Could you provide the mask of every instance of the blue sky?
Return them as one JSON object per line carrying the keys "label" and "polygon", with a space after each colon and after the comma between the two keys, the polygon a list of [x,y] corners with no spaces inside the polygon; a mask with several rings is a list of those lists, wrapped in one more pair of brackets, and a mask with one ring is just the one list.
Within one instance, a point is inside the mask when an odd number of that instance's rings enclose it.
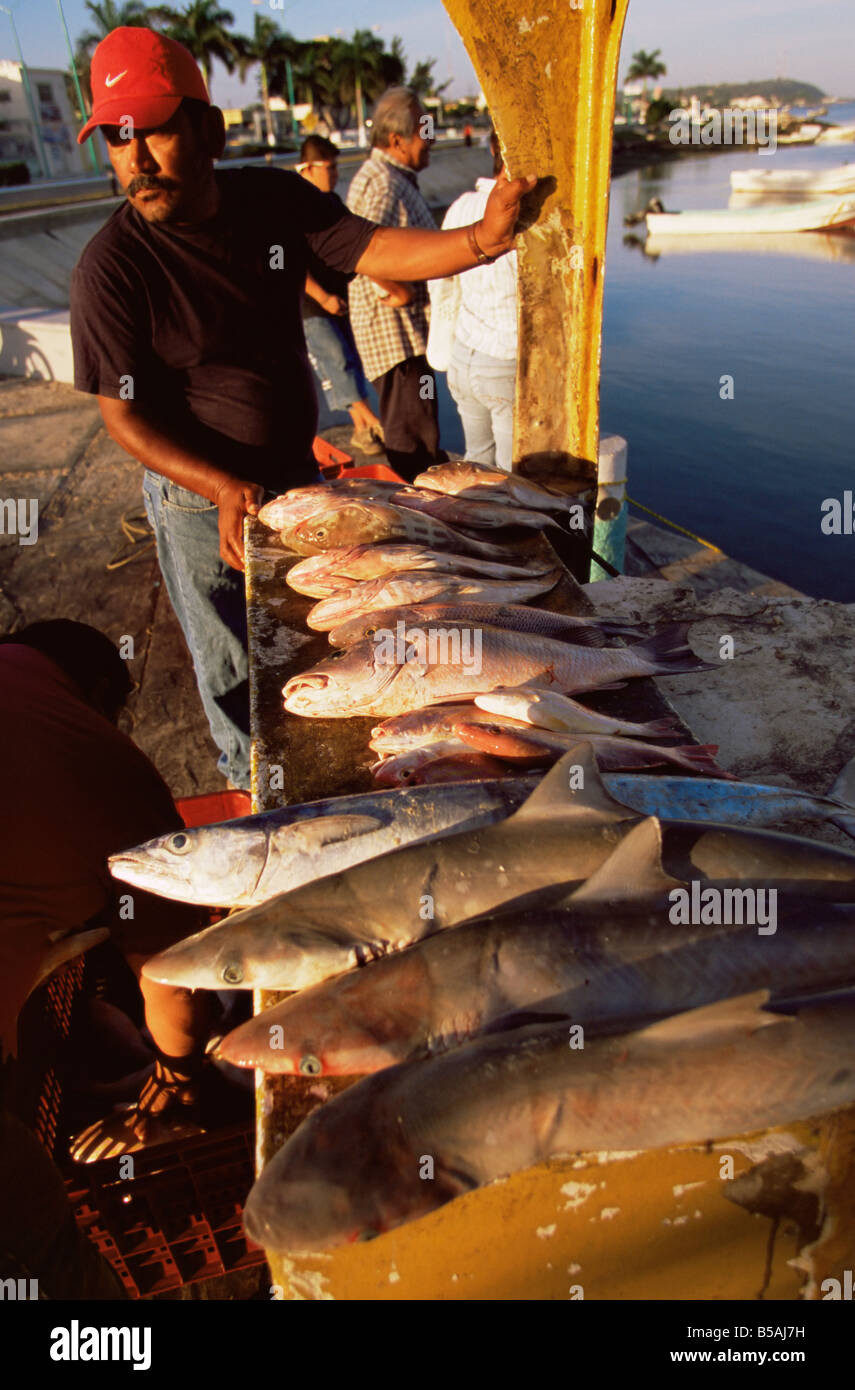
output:
{"label": "blue sky", "polygon": [[[855,96],[855,0],[719,0],[709,8],[694,0],[630,0],[620,74],[624,73],[633,50],[660,48],[668,70],[667,82],[687,86],[725,80],[740,81],[780,74],[810,81],[830,95]],[[357,9],[350,0],[315,0],[311,5],[285,0],[285,11],[268,11],[283,26],[302,39],[376,25],[387,44],[399,33],[410,61],[435,56],[437,78],[453,77],[452,93],[459,96],[478,88],[463,45],[439,0],[426,0],[416,5],[395,3],[391,0],[366,0]],[[14,12],[26,61],[33,66],[66,66],[65,48],[55,0],[2,0]],[[254,98],[257,86],[252,73],[245,87],[215,67],[212,97],[221,105],[241,104]],[[84,0],[62,0],[73,40],[88,27]],[[249,32],[257,7],[248,0],[221,0],[235,14],[236,28]],[[0,59],[15,56],[8,18],[0,12]],[[565,5],[568,0],[541,0],[542,4]],[[180,9],[184,0],[171,0]]]}

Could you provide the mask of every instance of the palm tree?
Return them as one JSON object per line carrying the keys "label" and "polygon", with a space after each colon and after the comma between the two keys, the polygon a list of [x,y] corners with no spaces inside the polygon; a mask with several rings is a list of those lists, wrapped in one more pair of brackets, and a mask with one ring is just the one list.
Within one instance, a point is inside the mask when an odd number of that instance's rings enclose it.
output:
{"label": "palm tree", "polygon": [[420,99],[424,97],[440,97],[450,84],[451,78],[439,86],[436,85],[433,70],[437,60],[431,58],[416,63],[407,81],[407,85],[413,90]]}
{"label": "palm tree", "polygon": [[644,83],[644,96],[647,100],[647,82],[649,78],[655,79],[668,73],[666,67],[659,60],[661,48],[648,53],[641,49],[632,55],[632,62],[627,74],[626,81],[642,79]]}
{"label": "palm tree", "polygon": [[259,64],[261,97],[264,108],[268,144],[273,146],[276,142],[269,96],[281,94],[287,82],[287,65],[299,58],[303,45],[291,35],[280,30],[276,23],[264,16],[255,14],[253,38],[235,37],[234,41],[238,52],[237,65],[239,75],[242,81],[251,65]]}
{"label": "palm tree", "polygon": [[338,82],[340,99],[346,104],[355,99],[358,131],[358,143],[363,146],[366,142],[364,118],[364,99],[372,100],[382,92],[388,84],[383,64],[384,52],[384,42],[369,30],[356,30],[351,40],[338,42],[332,55],[333,69]]}
{"label": "palm tree", "polygon": [[303,43],[294,75],[296,88],[311,103],[314,110],[320,114],[329,130],[347,125],[348,109],[341,110],[340,89],[334,66],[335,43],[325,40],[317,40]]}
{"label": "palm tree", "polygon": [[238,63],[239,48],[234,36],[228,32],[228,27],[234,23],[234,16],[230,11],[220,8],[216,0],[190,0],[183,12],[164,6],[150,7],[149,14],[167,36],[184,45],[198,62],[209,90],[212,61],[217,58],[231,74]]}
{"label": "palm tree", "polygon": [[90,64],[94,47],[116,27],[151,27],[151,18],[143,0],[124,0],[123,4],[114,0],[86,0],[86,7],[95,26],[78,37],[76,41],[74,59],[84,96],[88,109],[82,114],[87,116],[91,110]]}

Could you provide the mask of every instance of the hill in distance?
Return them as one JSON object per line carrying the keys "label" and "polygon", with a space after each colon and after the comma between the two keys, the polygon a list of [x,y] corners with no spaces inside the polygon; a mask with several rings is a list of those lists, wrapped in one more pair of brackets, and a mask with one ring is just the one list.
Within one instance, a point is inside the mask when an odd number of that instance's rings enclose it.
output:
{"label": "hill in distance", "polygon": [[812,84],[791,79],[771,78],[745,83],[723,83],[715,85],[698,84],[666,89],[662,94],[666,99],[674,100],[695,94],[717,108],[726,106],[735,98],[762,97],[772,106],[793,105],[816,105],[822,101],[823,91]]}

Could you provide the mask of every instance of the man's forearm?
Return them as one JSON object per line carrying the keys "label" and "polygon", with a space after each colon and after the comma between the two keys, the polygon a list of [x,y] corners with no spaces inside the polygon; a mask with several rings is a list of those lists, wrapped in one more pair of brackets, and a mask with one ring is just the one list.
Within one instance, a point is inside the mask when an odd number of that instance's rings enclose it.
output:
{"label": "man's forearm", "polygon": [[202,456],[175,439],[153,423],[138,409],[127,409],[122,402],[115,402],[107,398],[99,397],[105,425],[111,437],[128,453],[147,468],[166,477],[180,486],[204,496],[211,502],[216,502],[218,490],[223,484],[234,480],[234,476],[215,466]]}
{"label": "man's forearm", "polygon": [[[467,227],[445,231],[414,228],[394,228],[378,227],[356,266],[357,271],[374,279],[395,279],[401,281],[418,281],[449,276],[471,268],[478,264],[478,258],[471,246]],[[487,251],[478,238],[481,249]]]}

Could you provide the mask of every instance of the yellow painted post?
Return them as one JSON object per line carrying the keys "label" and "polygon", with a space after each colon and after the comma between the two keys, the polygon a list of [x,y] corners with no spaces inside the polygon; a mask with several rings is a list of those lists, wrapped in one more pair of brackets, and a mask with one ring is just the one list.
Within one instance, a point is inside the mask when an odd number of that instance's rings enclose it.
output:
{"label": "yellow painted post", "polygon": [[444,0],[445,7],[462,37],[479,78],[512,177],[536,172],[542,181],[531,197],[533,224],[518,236],[520,332],[514,443],[514,469],[533,474],[556,474],[585,488],[597,477],[598,414],[603,282],[617,64],[628,0]]}

